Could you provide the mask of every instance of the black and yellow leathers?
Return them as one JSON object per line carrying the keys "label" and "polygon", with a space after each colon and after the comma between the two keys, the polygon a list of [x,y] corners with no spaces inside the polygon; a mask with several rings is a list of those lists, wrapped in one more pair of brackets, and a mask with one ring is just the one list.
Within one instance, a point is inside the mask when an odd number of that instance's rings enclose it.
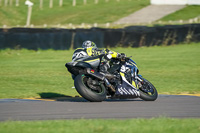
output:
{"label": "black and yellow leathers", "polygon": [[103,54],[107,54],[111,55],[111,58],[116,58],[118,55],[118,53],[113,51],[111,51],[107,49],[99,50],[96,48],[90,47],[92,48],[83,49],[85,48],[80,48],[76,49],[74,53],[73,52],[72,61],[80,61],[89,62],[87,63],[94,65],[95,67],[98,63],[99,65],[100,60],[98,56]]}

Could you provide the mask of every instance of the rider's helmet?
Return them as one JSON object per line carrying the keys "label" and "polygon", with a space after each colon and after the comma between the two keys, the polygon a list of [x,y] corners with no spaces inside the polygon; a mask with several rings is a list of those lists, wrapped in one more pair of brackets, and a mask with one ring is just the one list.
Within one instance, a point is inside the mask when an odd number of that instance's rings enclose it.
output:
{"label": "rider's helmet", "polygon": [[91,41],[87,40],[88,41],[84,41],[82,45],[82,48],[87,49],[88,48],[92,48],[90,47],[97,49],[97,47],[95,43]]}

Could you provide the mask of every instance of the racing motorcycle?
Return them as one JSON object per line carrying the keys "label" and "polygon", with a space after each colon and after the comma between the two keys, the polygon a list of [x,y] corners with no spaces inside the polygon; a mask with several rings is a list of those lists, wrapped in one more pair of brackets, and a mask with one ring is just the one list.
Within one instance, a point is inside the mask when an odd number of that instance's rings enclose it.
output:
{"label": "racing motorcycle", "polygon": [[109,56],[107,54],[103,54],[98,56],[99,57],[95,59],[90,62],[91,61],[84,61],[84,59],[67,63],[65,65],[70,73],[71,73],[74,80],[74,84],[77,91],[82,97],[91,102],[100,102],[106,99],[107,98],[117,99],[124,98],[140,98],[146,101],[153,101],[157,99],[158,94],[156,88],[149,81],[138,74],[139,70],[136,63],[130,58],[132,57],[126,57],[125,53],[120,55],[123,55],[119,58],[112,58],[109,62],[110,68],[106,71],[101,71],[100,67],[101,67],[102,62],[101,61],[105,56]]}

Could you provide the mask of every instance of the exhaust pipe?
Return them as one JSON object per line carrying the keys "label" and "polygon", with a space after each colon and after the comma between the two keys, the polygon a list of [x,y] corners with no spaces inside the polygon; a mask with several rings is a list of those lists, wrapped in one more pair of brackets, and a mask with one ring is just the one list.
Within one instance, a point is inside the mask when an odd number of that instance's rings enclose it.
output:
{"label": "exhaust pipe", "polygon": [[115,89],[109,82],[105,77],[105,76],[101,74],[98,72],[97,72],[90,68],[87,68],[86,70],[87,74],[88,74],[100,80],[105,81],[106,86],[111,89],[111,91],[115,92]]}
{"label": "exhaust pipe", "polygon": [[103,75],[98,72],[97,72],[94,70],[90,68],[86,68],[86,73],[100,80],[104,81],[105,78],[104,75]]}

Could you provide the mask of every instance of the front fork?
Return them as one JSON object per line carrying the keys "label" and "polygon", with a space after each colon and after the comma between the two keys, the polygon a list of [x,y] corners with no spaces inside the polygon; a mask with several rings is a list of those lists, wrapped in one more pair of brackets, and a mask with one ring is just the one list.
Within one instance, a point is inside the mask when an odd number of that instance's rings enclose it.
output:
{"label": "front fork", "polygon": [[[136,87],[138,89],[142,86],[143,82],[143,79],[139,77],[143,77],[140,75],[138,75],[137,71],[138,73],[138,68],[133,66],[127,65],[127,67],[129,67],[131,71],[132,85]],[[126,66],[124,65],[123,64],[121,71],[125,71],[126,69],[125,70]]]}
{"label": "front fork", "polygon": [[132,85],[136,87],[138,89],[142,86],[143,80],[135,73],[133,77],[132,75]]}

